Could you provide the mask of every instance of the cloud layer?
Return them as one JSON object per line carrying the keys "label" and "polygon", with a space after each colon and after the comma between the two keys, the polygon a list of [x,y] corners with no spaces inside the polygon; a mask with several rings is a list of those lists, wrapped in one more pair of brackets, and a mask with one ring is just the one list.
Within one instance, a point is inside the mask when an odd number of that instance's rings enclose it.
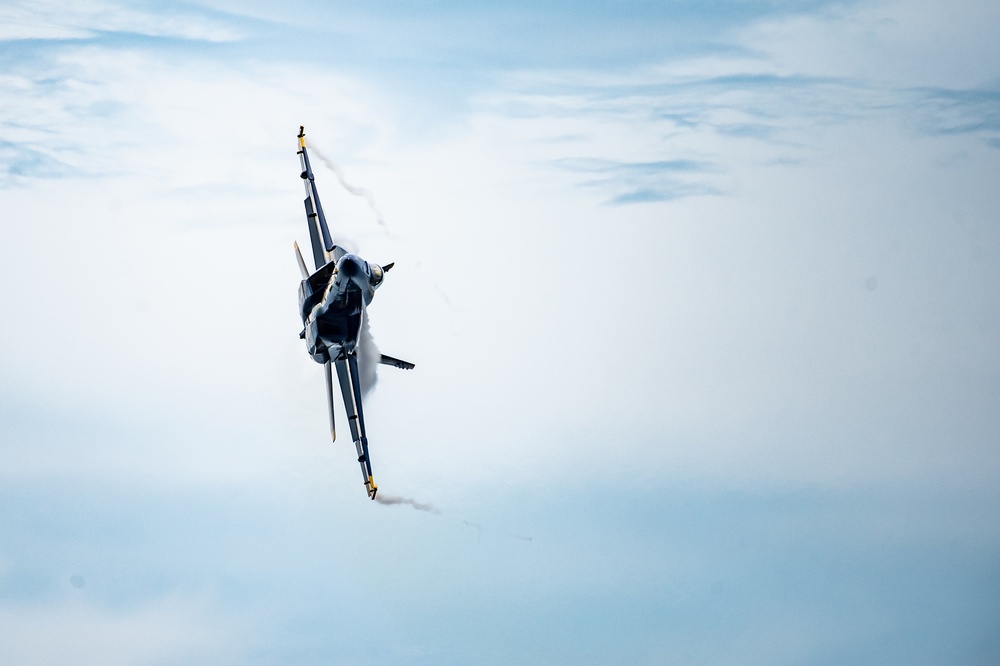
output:
{"label": "cloud layer", "polygon": [[[997,512],[1000,243],[1000,163],[994,10],[970,2],[955,11],[930,3],[720,4],[709,13],[693,3],[477,8],[450,2],[427,14],[396,6],[214,4],[167,12],[143,3],[10,4],[2,11],[0,297],[5,325],[0,331],[0,533],[0,640],[19,661],[307,663],[377,659],[398,663],[637,662],[883,663],[887,660],[995,661]],[[301,123],[315,146],[378,198],[389,236],[363,198],[337,187],[336,170],[315,165],[328,218],[373,262],[397,262],[369,312],[378,348],[418,363],[413,373],[385,372],[366,402],[374,470],[385,499],[419,511],[380,510],[365,499],[350,443],[328,441],[322,374],[298,341],[293,240],[305,240],[294,138]]]}

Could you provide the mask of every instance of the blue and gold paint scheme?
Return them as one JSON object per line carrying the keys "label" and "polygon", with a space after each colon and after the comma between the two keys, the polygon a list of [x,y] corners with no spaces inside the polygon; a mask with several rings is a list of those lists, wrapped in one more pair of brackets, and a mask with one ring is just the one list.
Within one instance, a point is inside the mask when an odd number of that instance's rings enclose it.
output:
{"label": "blue and gold paint scheme", "polygon": [[[368,262],[358,255],[347,252],[333,242],[319,197],[306,146],[304,127],[300,127],[298,138],[298,153],[306,194],[304,203],[315,271],[310,272],[296,242],[295,251],[302,278],[298,291],[299,309],[304,325],[299,337],[304,339],[311,359],[324,366],[331,436],[335,440],[333,367],[336,366],[340,390],[367,493],[371,499],[375,499],[378,488],[373,479],[359,382],[358,349],[362,324],[366,311],[392,263],[382,266]],[[411,363],[384,355],[380,359],[381,363],[407,369],[415,367]]]}

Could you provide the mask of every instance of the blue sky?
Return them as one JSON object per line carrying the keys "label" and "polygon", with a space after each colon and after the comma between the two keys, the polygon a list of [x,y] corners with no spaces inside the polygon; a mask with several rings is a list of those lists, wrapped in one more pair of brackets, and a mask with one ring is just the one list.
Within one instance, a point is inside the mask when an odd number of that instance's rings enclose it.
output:
{"label": "blue sky", "polygon": [[[918,2],[504,3],[488,9],[463,3],[199,3],[174,4],[9,2],[0,11],[0,312],[0,646],[11,663],[605,664],[995,663],[1000,655],[1000,417],[1000,307],[1000,78],[995,5]],[[294,140],[303,123],[311,145],[372,194],[386,225],[317,161],[317,182],[336,233],[374,262],[397,262],[369,313],[380,350],[418,363],[413,373],[384,370],[366,405],[375,474],[383,493],[430,505],[434,512],[367,501],[347,442],[328,442],[322,377],[297,338],[295,240],[306,241]]]}

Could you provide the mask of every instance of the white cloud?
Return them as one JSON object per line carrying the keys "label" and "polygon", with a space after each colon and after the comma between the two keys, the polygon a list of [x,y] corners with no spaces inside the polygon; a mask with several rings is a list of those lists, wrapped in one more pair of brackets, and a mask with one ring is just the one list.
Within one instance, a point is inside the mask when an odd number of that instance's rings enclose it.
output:
{"label": "white cloud", "polygon": [[[364,111],[379,104],[360,85],[325,73],[260,69],[248,77],[226,67],[204,67],[199,74],[135,53],[125,59],[87,48],[70,50],[63,58],[57,86],[46,87],[26,77],[9,77],[4,84],[18,102],[0,112],[3,121],[22,128],[13,146],[28,146],[63,166],[58,175],[42,168],[25,172],[19,154],[12,154],[5,205],[10,223],[2,226],[4,264],[5,368],[27,403],[44,403],[51,417],[92,412],[98,422],[121,424],[124,434],[86,450],[70,436],[54,445],[66,448],[61,455],[39,443],[19,451],[7,474],[71,471],[116,475],[122,469],[183,478],[258,476],[272,465],[273,441],[255,446],[238,425],[216,431],[213,447],[203,448],[200,436],[186,445],[189,454],[214,458],[193,469],[176,452],[176,439],[193,436],[178,420],[206,431],[231,407],[229,419],[240,420],[257,400],[272,400],[283,394],[273,383],[290,359],[280,348],[299,350],[295,295],[298,277],[290,245],[300,229],[302,192],[295,153],[298,122],[336,127],[350,147],[352,132],[377,136],[379,129]],[[332,216],[357,204],[337,200],[331,178],[325,200]],[[135,437],[144,422],[153,430],[145,442]],[[337,146],[338,134],[330,130],[324,139]]]}
{"label": "white cloud", "polygon": [[963,87],[993,83],[997,80],[996,62],[1000,61],[1000,47],[994,37],[993,27],[1000,21],[1000,8],[996,4],[974,0],[945,4],[924,0],[915,2],[888,0],[839,7],[816,14],[758,23],[745,29],[739,38],[760,55],[760,60],[779,73],[807,73],[817,76],[849,77],[870,83],[897,87],[931,85]]}
{"label": "white cloud", "polygon": [[[368,408],[374,454],[394,480],[464,489],[502,477],[531,481],[592,475],[632,473],[831,483],[926,478],[951,463],[956,484],[987,474],[997,463],[987,442],[996,429],[974,397],[972,367],[996,367],[989,338],[997,317],[988,294],[998,278],[987,259],[996,249],[987,222],[997,205],[987,176],[997,170],[995,152],[971,139],[926,136],[912,129],[904,98],[895,89],[811,78],[831,73],[807,67],[802,77],[777,77],[765,57],[756,71],[742,58],[651,69],[623,81],[581,75],[517,78],[479,101],[461,124],[410,137],[399,132],[400,102],[346,76],[278,64],[248,68],[80,48],[59,59],[60,86],[43,90],[33,79],[11,74],[5,85],[28,92],[7,116],[22,126],[36,109],[46,129],[30,128],[20,141],[91,177],[54,180],[18,177],[6,196],[16,219],[44,221],[4,228],[5,304],[14,325],[5,335],[5,365],[27,391],[142,414],[177,412],[197,424],[214,410],[238,420],[242,404],[270,412],[270,427],[306,441],[323,433],[322,379],[298,348],[291,239],[304,240],[293,141],[298,124],[360,184],[375,192],[393,235],[381,232],[364,203],[337,189],[333,173],[318,173],[328,215],[374,259],[398,263],[370,313],[379,348],[418,363],[412,374],[387,371]],[[711,166],[682,177],[716,196],[686,197],[666,204],[610,207],[604,203],[637,187],[670,186],[670,169],[630,182],[627,168],[585,188],[592,176],[563,168],[567,161],[625,165],[685,162]],[[939,409],[956,390],[969,391],[965,408]],[[15,288],[29,278],[60,305]],[[244,473],[259,475],[274,461],[264,452]]]}
{"label": "white cloud", "polygon": [[47,0],[43,2],[29,2],[21,0],[13,0],[0,7],[0,41],[21,40],[40,40],[92,39],[104,33],[123,33],[156,37],[164,37],[215,42],[233,41],[240,38],[240,33],[227,23],[188,11],[166,13],[153,7],[145,8],[140,2],[132,4],[102,0]]}
{"label": "white cloud", "polygon": [[[801,43],[790,37],[752,55],[672,63],[620,76],[589,72],[516,73],[445,120],[414,132],[407,100],[328,65],[230,60],[170,47],[55,45],[44,61],[14,63],[0,80],[6,173],[0,229],[0,442],[6,525],[19,536],[0,551],[0,575],[19,600],[0,603],[0,641],[13,659],[33,663],[240,662],[281,654],[351,657],[369,648],[350,639],[365,632],[378,654],[461,662],[463,654],[504,654],[542,625],[553,656],[596,647],[656,658],[713,644],[722,656],[758,649],[778,619],[806,610],[786,644],[761,648],[777,661],[832,651],[814,628],[833,617],[846,642],[866,645],[864,613],[879,613],[895,637],[934,623],[909,619],[905,602],[871,582],[893,570],[893,584],[955,604],[947,636],[988,636],[973,590],[988,577],[1000,426],[996,417],[999,159],[984,130],[950,135],[928,130],[905,85],[933,85],[934,77],[870,74],[791,57]],[[374,192],[391,234],[319,164],[316,171],[328,217],[374,261],[397,261],[369,314],[379,348],[418,364],[410,373],[385,368],[366,408],[376,478],[384,492],[432,503],[443,515],[379,507],[365,498],[349,441],[328,442],[322,375],[299,341],[292,240],[306,241],[294,137],[299,123],[354,183]],[[644,188],[663,193],[678,182],[716,193],[627,206],[607,202]],[[843,590],[864,591],[864,609],[838,605]],[[690,619],[672,634],[659,623],[673,612]],[[846,32],[838,17],[825,18],[822,29]],[[716,622],[720,605],[734,610],[726,627]],[[593,633],[572,614],[608,625]],[[450,571],[445,581],[426,577],[427,568]]]}

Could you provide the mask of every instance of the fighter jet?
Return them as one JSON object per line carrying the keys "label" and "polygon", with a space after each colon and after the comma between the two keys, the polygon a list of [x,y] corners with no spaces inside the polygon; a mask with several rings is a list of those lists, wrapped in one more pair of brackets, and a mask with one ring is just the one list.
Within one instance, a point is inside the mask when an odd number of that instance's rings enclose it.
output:
{"label": "fighter jet", "polygon": [[[374,501],[378,489],[373,479],[363,413],[358,360],[359,341],[366,309],[393,263],[380,266],[345,250],[333,242],[319,198],[306,147],[304,129],[301,125],[298,137],[298,152],[306,196],[304,203],[316,271],[310,273],[296,242],[294,246],[302,278],[298,293],[299,307],[304,327],[300,334],[312,359],[324,366],[331,434],[332,440],[336,440],[332,365],[336,367],[342,397],[367,492]],[[381,354],[379,362],[404,369],[412,369],[414,364]]]}

